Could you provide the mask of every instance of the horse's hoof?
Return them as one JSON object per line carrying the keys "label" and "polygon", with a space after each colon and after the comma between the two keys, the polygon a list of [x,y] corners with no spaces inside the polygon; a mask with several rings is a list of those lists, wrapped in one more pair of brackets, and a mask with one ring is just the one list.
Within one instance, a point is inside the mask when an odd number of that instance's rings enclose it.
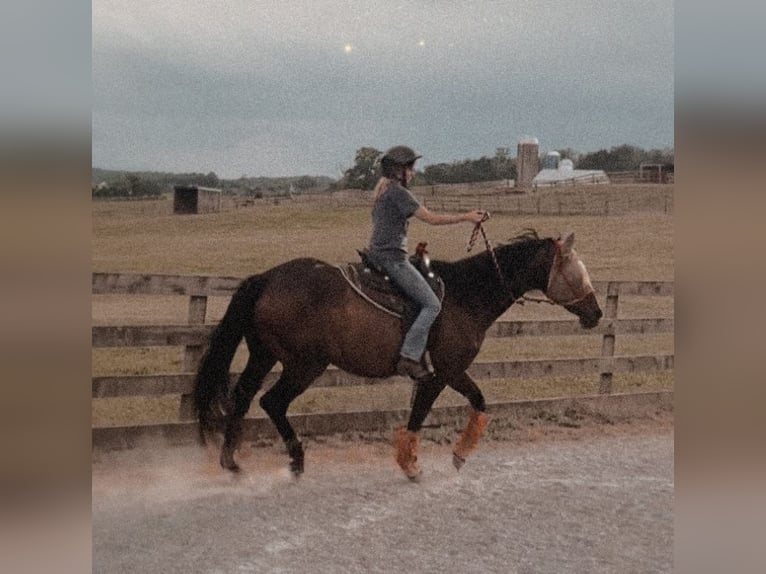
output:
{"label": "horse's hoof", "polygon": [[422,477],[423,474],[421,470],[418,470],[417,473],[413,474],[408,474],[406,475],[409,480],[414,483],[418,483],[421,481]]}
{"label": "horse's hoof", "polygon": [[467,460],[454,453],[453,452],[453,465],[456,469],[457,471],[461,471],[460,470]]}
{"label": "horse's hoof", "polygon": [[305,456],[301,441],[295,439],[288,443],[288,454],[290,458],[289,468],[295,478],[299,478],[304,471],[304,464]]}
{"label": "horse's hoof", "polygon": [[297,459],[293,459],[290,461],[289,468],[291,472],[295,478],[299,478],[304,472],[304,463],[302,458],[298,460]]}
{"label": "horse's hoof", "polygon": [[221,467],[233,473],[238,473],[241,471],[241,467],[230,457],[226,457],[222,454],[220,458],[220,463]]}

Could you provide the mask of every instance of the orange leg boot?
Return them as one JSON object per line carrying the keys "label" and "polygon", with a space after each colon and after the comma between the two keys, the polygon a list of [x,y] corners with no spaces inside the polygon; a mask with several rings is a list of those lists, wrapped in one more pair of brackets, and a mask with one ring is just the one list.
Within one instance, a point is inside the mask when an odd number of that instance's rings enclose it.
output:
{"label": "orange leg boot", "polygon": [[457,443],[453,453],[453,464],[458,471],[465,464],[467,456],[475,449],[482,434],[489,420],[488,416],[483,412],[477,411],[473,411],[460,438]]}
{"label": "orange leg boot", "polygon": [[396,459],[397,463],[411,481],[418,481],[422,473],[417,463],[418,436],[417,433],[408,431],[405,427],[401,427],[395,430]]}

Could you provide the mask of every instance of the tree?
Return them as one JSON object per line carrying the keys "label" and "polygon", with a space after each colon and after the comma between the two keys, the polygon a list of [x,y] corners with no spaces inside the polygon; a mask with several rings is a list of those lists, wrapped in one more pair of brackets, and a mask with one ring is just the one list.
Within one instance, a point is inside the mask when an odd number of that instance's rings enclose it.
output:
{"label": "tree", "polygon": [[640,148],[625,144],[608,150],[603,149],[598,151],[582,155],[577,163],[578,169],[599,169],[608,172],[637,171],[642,163],[652,163],[673,164],[673,150],[654,150],[646,151]]}
{"label": "tree", "polygon": [[215,173],[211,171],[207,174],[201,178],[199,185],[203,187],[218,188],[220,185],[219,179]]}
{"label": "tree", "polygon": [[508,148],[497,148],[495,157],[493,159],[493,166],[495,174],[495,179],[516,179],[516,168],[515,163],[510,156]]}
{"label": "tree", "polygon": [[373,188],[378,178],[377,165],[377,161],[381,154],[380,151],[372,147],[363,147],[357,150],[354,165],[344,172],[343,180],[343,184],[345,188],[368,190]]}
{"label": "tree", "polygon": [[295,180],[294,183],[295,188],[304,191],[312,188],[317,187],[317,182],[315,178],[308,176],[302,176]]}
{"label": "tree", "polygon": [[560,155],[561,159],[568,159],[572,161],[574,165],[577,165],[579,162],[581,154],[575,150],[571,148],[565,148],[556,150]]}
{"label": "tree", "polygon": [[445,163],[426,166],[423,173],[428,183],[466,183],[515,178],[516,170],[513,160],[509,157],[504,149],[500,148],[494,157],[490,158],[485,156],[475,160],[466,160],[449,164]]}

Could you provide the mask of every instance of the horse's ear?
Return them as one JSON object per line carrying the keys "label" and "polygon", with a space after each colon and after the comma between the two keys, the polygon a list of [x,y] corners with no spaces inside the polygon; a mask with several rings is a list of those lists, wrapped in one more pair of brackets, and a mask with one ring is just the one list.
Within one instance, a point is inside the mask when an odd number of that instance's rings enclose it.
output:
{"label": "horse's ear", "polygon": [[561,249],[561,253],[563,256],[567,255],[571,252],[574,242],[574,232],[570,232],[567,236],[562,245]]}

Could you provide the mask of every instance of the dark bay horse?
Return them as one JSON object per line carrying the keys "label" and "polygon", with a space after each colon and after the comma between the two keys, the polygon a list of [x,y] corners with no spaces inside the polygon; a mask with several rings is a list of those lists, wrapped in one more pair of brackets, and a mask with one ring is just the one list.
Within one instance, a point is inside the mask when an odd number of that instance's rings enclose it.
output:
{"label": "dark bay horse", "polygon": [[[338,267],[309,257],[292,260],[244,280],[233,296],[221,322],[214,331],[195,380],[194,400],[202,438],[219,430],[225,433],[220,459],[222,467],[238,472],[239,468],[233,457],[242,439],[244,417],[267,372],[279,361],[283,368],[280,379],[260,398],[260,405],[270,417],[287,447],[292,472],[298,476],[304,469],[304,450],[286,415],[290,403],[310,386],[330,364],[361,377],[380,378],[394,376],[401,343],[400,320],[372,305],[347,284]],[[414,480],[421,474],[416,462],[418,433],[436,398],[447,385],[466,397],[473,410],[453,455],[457,469],[476,445],[487,420],[485,398],[466,370],[478,354],[488,328],[523,294],[531,290],[542,290],[548,298],[577,316],[583,329],[595,327],[602,316],[587,271],[573,248],[574,233],[565,239],[539,238],[534,230],[494,249],[494,257],[487,251],[454,262],[432,261],[432,269],[442,277],[445,287],[442,310],[431,331],[427,348],[435,374],[431,379],[417,384],[407,428],[397,430],[397,462],[408,477]],[[229,368],[238,345],[244,336],[249,352],[248,363],[233,388],[229,389]]]}

